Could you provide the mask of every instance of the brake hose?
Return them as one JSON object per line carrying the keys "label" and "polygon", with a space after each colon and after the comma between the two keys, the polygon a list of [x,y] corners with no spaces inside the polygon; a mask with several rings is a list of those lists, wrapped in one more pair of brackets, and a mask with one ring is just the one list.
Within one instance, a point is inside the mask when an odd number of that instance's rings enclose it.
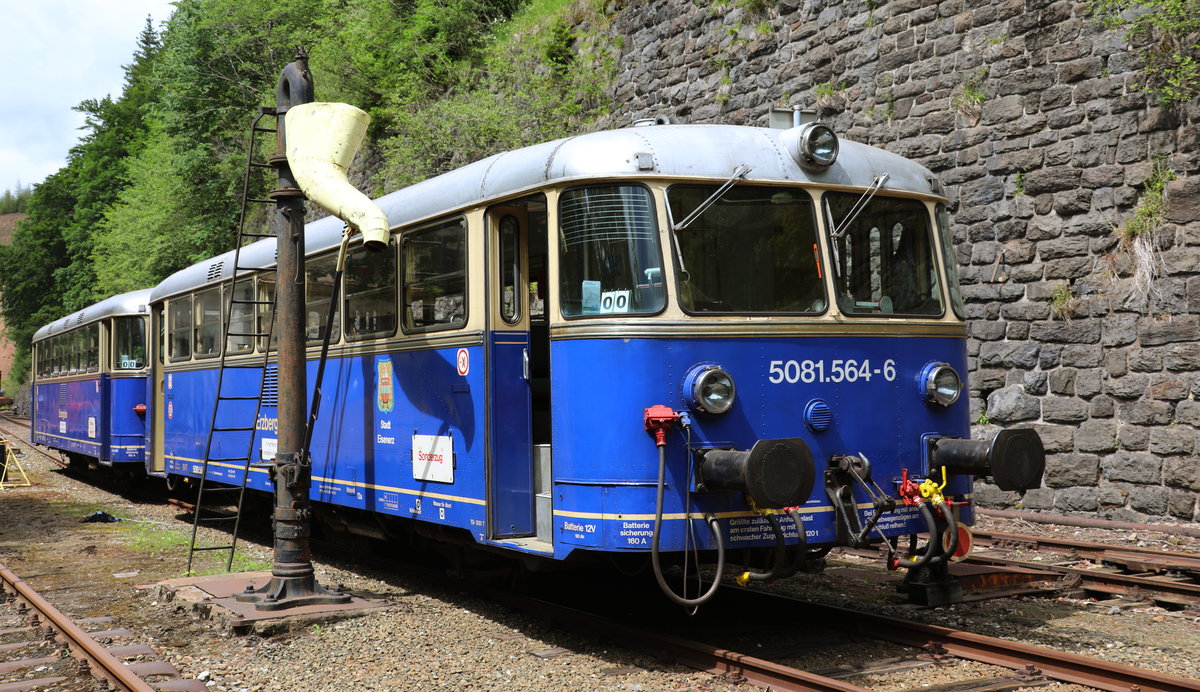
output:
{"label": "brake hose", "polygon": [[725,562],[725,548],[716,516],[706,513],[705,519],[715,538],[718,552],[716,570],[712,584],[706,592],[694,599],[689,599],[675,593],[667,583],[662,573],[659,548],[660,542],[665,486],[665,471],[666,463],[664,446],[658,446],[659,459],[655,519],[652,538],[651,553],[652,570],[659,587],[670,600],[684,607],[695,607],[707,602],[715,593],[720,584]]}

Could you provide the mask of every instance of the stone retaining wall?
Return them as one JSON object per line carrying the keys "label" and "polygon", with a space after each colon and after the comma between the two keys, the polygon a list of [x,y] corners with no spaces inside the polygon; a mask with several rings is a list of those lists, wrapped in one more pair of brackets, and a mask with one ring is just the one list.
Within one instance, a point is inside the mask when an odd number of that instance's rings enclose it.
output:
{"label": "stone retaining wall", "polygon": [[[1172,109],[1159,108],[1139,90],[1141,60],[1120,31],[1101,30],[1078,3],[1029,0],[802,1],[701,3],[690,0],[630,2],[617,9],[611,30],[621,55],[611,127],[664,112],[691,121],[766,125],[768,108],[793,103],[814,108],[843,135],[918,160],[940,176],[951,200],[960,274],[970,316],[971,410],[981,436],[998,425],[1034,426],[1049,450],[1045,486],[1022,497],[979,483],[976,496],[985,504],[1103,515],[1121,519],[1152,517],[1197,518],[1200,475],[1200,99]],[[1167,222],[1140,247],[1124,244],[1117,230],[1138,203],[1157,164],[1177,174],[1166,187]]]}

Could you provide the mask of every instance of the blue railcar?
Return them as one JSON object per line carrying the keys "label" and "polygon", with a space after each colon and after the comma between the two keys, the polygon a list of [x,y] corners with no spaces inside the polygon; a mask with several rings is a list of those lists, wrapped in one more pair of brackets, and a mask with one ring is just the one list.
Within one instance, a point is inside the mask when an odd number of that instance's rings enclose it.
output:
{"label": "blue railcar", "polygon": [[[311,498],[326,521],[366,534],[409,528],[535,561],[647,558],[665,591],[679,603],[698,603],[673,591],[663,571],[692,552],[721,563],[733,547],[751,559],[738,581],[764,581],[790,574],[834,545],[885,544],[893,567],[908,567],[913,595],[935,603],[955,598],[944,564],[969,541],[972,476],[988,474],[1008,490],[1038,486],[1044,461],[1040,442],[1031,430],[1005,430],[995,441],[971,441],[964,381],[966,328],[944,195],[928,169],[880,149],[838,139],[830,128],[814,122],[783,129],[663,124],[587,134],[506,152],[377,199],[393,230],[385,251],[350,250],[334,322],[326,324],[342,221],[329,217],[306,226],[307,326],[310,388],[325,331],[332,330],[321,414],[313,433]],[[210,428],[255,428],[214,437],[209,459],[274,457],[279,395],[274,365],[263,366],[269,311],[236,301],[225,326],[222,307],[235,296],[269,302],[275,287],[273,239],[243,248],[241,266],[260,268],[234,277],[232,252],[184,269],[155,287],[149,299],[156,341],[147,469],[153,476],[198,477]],[[221,349],[227,349],[224,391],[262,400],[224,407],[212,422]],[[244,463],[210,462],[210,480],[240,484]],[[264,468],[250,466],[249,487],[272,488]],[[914,551],[898,541],[926,530],[934,537]]]}
{"label": "blue railcar", "polygon": [[150,364],[147,358],[146,330],[150,289],[115,296],[49,324],[34,334],[34,376],[31,424],[31,442],[59,450],[74,466],[103,465],[138,473],[144,469],[149,401],[147,386]]}

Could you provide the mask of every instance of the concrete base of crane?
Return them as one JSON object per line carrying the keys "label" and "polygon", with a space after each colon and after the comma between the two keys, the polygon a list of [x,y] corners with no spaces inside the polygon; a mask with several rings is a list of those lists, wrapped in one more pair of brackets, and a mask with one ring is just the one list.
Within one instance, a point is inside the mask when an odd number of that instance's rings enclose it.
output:
{"label": "concrete base of crane", "polygon": [[239,602],[236,596],[245,592],[248,586],[253,589],[263,589],[271,583],[272,573],[268,570],[261,571],[178,578],[144,586],[156,600],[188,608],[199,617],[220,620],[235,634],[258,634],[267,635],[356,616],[392,606],[387,601],[364,598],[348,593],[348,601],[338,603],[316,603],[275,610],[264,610],[257,608],[255,602]]}

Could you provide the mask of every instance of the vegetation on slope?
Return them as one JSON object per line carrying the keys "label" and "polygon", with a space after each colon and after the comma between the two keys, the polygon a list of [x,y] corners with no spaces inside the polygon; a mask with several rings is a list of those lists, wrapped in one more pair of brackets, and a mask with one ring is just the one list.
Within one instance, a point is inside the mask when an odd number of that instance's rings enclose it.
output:
{"label": "vegetation on slope", "polygon": [[[600,0],[290,0],[180,0],[172,17],[159,32],[147,21],[119,97],[86,100],[76,108],[87,115],[86,134],[71,151],[67,165],[38,185],[21,204],[29,216],[16,230],[11,246],[0,249],[0,291],[9,337],[17,344],[16,379],[28,370],[31,335],[43,324],[106,296],[152,285],[178,269],[232,247],[250,122],[258,106],[273,106],[277,75],[301,47],[308,51],[318,100],[343,101],[362,107],[374,117],[364,159],[371,163],[363,185],[375,196],[502,150],[577,132],[604,108],[613,62],[601,33],[607,20]],[[265,210],[251,222],[266,223]]]}

